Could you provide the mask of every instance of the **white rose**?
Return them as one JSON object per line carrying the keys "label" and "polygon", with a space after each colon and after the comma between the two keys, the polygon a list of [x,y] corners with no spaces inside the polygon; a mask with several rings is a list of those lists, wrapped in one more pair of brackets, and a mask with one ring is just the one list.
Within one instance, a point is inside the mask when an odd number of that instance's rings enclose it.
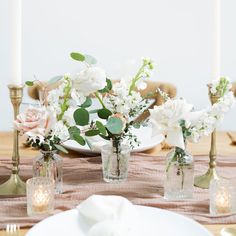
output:
{"label": "white rose", "polygon": [[73,84],[73,86],[79,93],[85,95],[83,96],[87,96],[97,91],[98,90],[103,89],[106,85],[106,75],[105,71],[100,68],[96,67],[89,67],[83,70],[75,76],[74,77],[72,80]]}
{"label": "white rose", "polygon": [[14,126],[18,131],[27,136],[34,139],[38,137],[42,138],[48,135],[52,128],[53,128],[56,118],[55,113],[45,107],[38,107],[40,108],[29,106],[24,112],[19,114],[14,122]]}
{"label": "white rose", "polygon": [[183,149],[185,148],[183,135],[182,130],[180,126],[180,120],[185,119],[191,111],[193,107],[192,105],[188,104],[185,100],[181,99],[177,99],[173,100],[170,99],[162,105],[160,106],[156,106],[152,109],[148,110],[150,111],[150,119],[153,125],[153,135],[162,134],[167,134],[167,141],[170,145],[177,146]]}

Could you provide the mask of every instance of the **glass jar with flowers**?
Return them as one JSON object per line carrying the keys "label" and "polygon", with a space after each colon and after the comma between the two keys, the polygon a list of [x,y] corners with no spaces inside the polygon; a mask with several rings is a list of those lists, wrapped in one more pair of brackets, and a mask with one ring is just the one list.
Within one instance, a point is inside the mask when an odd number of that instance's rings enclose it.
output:
{"label": "glass jar with flowers", "polygon": [[[150,76],[150,73],[153,68],[153,62],[149,59],[143,59],[142,64],[135,76],[128,81],[123,80],[123,79],[118,82],[114,83],[109,79],[106,78],[106,85],[92,94],[96,97],[100,104],[100,107],[95,110],[89,110],[89,107],[79,107],[74,113],[74,119],[77,126],[69,127],[70,136],[76,141],[82,145],[88,144],[91,148],[92,144],[87,140],[92,136],[98,136],[106,140],[109,143],[101,148],[102,159],[103,179],[107,182],[120,182],[126,180],[128,173],[128,167],[130,155],[130,150],[139,143],[136,136],[132,132],[132,127],[139,128],[142,123],[134,121],[147,106],[148,100],[142,97],[139,91],[140,86],[144,88],[145,83],[142,79]],[[80,58],[82,62],[85,57],[80,56],[82,54],[73,54],[72,58],[76,59]],[[74,77],[75,84],[80,84],[75,82],[81,78],[79,73],[75,79]],[[90,119],[91,114],[94,114],[98,117]]]}
{"label": "glass jar with flowers", "polygon": [[[174,147],[171,152],[167,154],[165,174],[164,195],[166,199],[175,200],[190,198],[193,196],[194,176],[194,171],[193,158],[186,150],[186,142],[192,142],[197,143],[201,137],[212,133],[219,122],[223,119],[224,113],[228,111],[230,107],[232,107],[234,100],[232,93],[228,91],[225,95],[224,93],[219,100],[209,108],[199,111],[194,111],[193,106],[180,97],[172,100],[164,93],[160,91],[161,95],[165,99],[165,103],[160,106],[156,106],[152,109],[150,109],[150,119],[153,125],[153,133],[156,134],[161,133],[165,135],[167,143],[168,143]],[[217,84],[222,84],[222,82],[218,82]]]}
{"label": "glass jar with flowers", "polygon": [[47,83],[43,83],[37,80],[33,81],[28,81],[25,83],[29,86],[36,86],[40,87],[40,102],[38,106],[28,106],[23,112],[19,114],[14,122],[15,128],[26,138],[27,145],[40,150],[40,154],[33,160],[33,176],[41,176],[53,178],[55,182],[56,193],[62,193],[63,189],[63,160],[61,156],[56,153],[60,151],[67,153],[66,149],[62,146],[63,142],[69,139],[69,134],[68,129],[69,123],[67,114],[70,110],[69,102],[69,98],[71,91],[71,82],[67,76],[54,78]]}

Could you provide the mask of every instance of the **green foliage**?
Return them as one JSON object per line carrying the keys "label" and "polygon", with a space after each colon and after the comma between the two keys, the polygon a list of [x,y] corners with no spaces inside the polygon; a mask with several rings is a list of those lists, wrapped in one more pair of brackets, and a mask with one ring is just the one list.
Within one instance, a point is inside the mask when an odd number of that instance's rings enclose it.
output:
{"label": "green foliage", "polygon": [[107,135],[107,132],[105,127],[100,121],[96,121],[96,126],[99,131],[102,135]]}
{"label": "green foliage", "polygon": [[69,79],[65,77],[66,85],[63,91],[64,92],[63,101],[61,105],[60,104],[61,109],[61,113],[59,114],[57,118],[59,119],[57,120],[62,120],[63,117],[66,111],[68,110],[69,106],[69,102],[71,90],[71,83]]}
{"label": "green foliage", "polygon": [[80,130],[77,126],[73,126],[68,129],[70,135],[70,139],[74,139],[74,135],[76,134],[80,134]]}
{"label": "green foliage", "polygon": [[101,132],[98,130],[89,130],[85,132],[85,135],[88,136],[95,136],[99,134]]}
{"label": "green foliage", "polygon": [[56,76],[52,78],[47,82],[48,86],[49,84],[53,84],[63,79],[63,76]]}
{"label": "green foliage", "polygon": [[92,56],[87,54],[83,54],[76,52],[72,52],[70,55],[72,59],[77,60],[75,61],[85,62],[89,64],[89,65],[93,65],[97,63],[97,60]]}
{"label": "green foliage", "polygon": [[97,60],[92,56],[85,54],[84,53],[85,60],[88,64],[93,65],[97,63]]}
{"label": "green foliage", "polygon": [[107,122],[106,127],[108,129],[111,134],[118,135],[122,133],[123,131],[123,123],[121,119],[114,117],[110,117]]}
{"label": "green foliage", "polygon": [[92,104],[92,99],[90,97],[86,97],[86,101],[79,107],[86,108],[87,108],[91,106]]}
{"label": "green foliage", "polygon": [[88,125],[89,123],[89,116],[90,116],[88,111],[87,110],[83,108],[81,108],[77,109],[74,113],[74,119],[77,125],[82,126]]}
{"label": "green foliage", "polygon": [[84,146],[86,143],[83,137],[79,134],[74,134],[73,137],[74,140],[81,145]]}
{"label": "green foliage", "polygon": [[62,146],[58,144],[54,144],[54,145],[57,150],[65,153],[68,154],[68,151]]}
{"label": "green foliage", "polygon": [[99,109],[97,113],[99,118],[104,119],[108,119],[111,114],[112,116],[112,112],[109,110],[105,108],[101,108],[103,109]]}
{"label": "green foliage", "polygon": [[34,81],[27,81],[24,83],[28,86],[33,86],[34,85]]}
{"label": "green foliage", "polygon": [[93,114],[98,113],[98,111],[101,109],[94,109],[96,110],[91,110],[90,109],[89,114]]}
{"label": "green foliage", "polygon": [[112,91],[112,84],[111,80],[107,78],[106,81],[107,85],[102,89],[98,91],[101,93],[108,93],[111,89]]}
{"label": "green foliage", "polygon": [[72,52],[70,55],[72,59],[83,62],[84,60],[85,62],[85,56],[83,54],[75,52]]}
{"label": "green foliage", "polygon": [[186,129],[186,121],[184,120],[180,120],[180,122],[179,123],[182,130],[183,136],[185,141],[187,137],[192,135],[191,134],[191,133],[187,127]]}

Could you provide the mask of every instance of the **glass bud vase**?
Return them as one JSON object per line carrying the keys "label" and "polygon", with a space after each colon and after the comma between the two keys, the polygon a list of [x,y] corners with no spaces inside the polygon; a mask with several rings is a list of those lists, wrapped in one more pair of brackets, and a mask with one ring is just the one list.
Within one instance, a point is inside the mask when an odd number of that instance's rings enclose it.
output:
{"label": "glass bud vase", "polygon": [[33,164],[33,177],[46,177],[54,179],[55,183],[55,193],[62,193],[63,191],[63,160],[61,156],[56,153],[56,151],[44,151],[40,150],[40,154],[34,159]]}
{"label": "glass bud vase", "polygon": [[102,147],[101,153],[102,157],[103,177],[104,181],[109,183],[116,182],[121,182],[126,180],[128,175],[128,170],[130,154],[130,150],[129,146],[121,144],[121,141],[118,139],[114,139],[116,140],[112,140],[111,144],[108,144]]}
{"label": "glass bud vase", "polygon": [[168,200],[177,200],[188,199],[193,197],[194,183],[194,164],[192,155],[187,152],[187,151],[182,149],[178,147],[174,147],[167,155],[166,164],[165,174],[164,193],[164,198]]}

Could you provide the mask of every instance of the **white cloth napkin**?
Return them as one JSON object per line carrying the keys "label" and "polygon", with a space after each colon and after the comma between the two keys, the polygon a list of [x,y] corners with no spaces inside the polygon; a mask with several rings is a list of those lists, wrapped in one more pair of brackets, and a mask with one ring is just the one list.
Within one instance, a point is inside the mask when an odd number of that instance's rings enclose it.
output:
{"label": "white cloth napkin", "polygon": [[92,225],[87,234],[89,236],[131,236],[134,228],[133,225],[137,218],[137,212],[134,205],[129,201],[125,198],[118,196],[109,196],[93,195],[83,202],[77,207],[80,214],[82,216]]}

